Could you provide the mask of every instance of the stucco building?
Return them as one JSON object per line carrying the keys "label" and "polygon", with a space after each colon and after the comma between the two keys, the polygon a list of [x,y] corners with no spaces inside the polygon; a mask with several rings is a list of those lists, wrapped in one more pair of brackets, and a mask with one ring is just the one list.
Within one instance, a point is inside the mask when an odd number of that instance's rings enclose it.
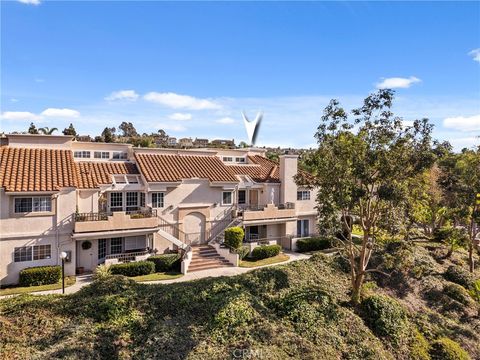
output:
{"label": "stucco building", "polygon": [[268,160],[261,149],[196,149],[192,150],[135,148],[127,144],[79,142],[68,136],[24,135],[8,135],[0,147],[0,280],[2,284],[17,283],[20,269],[34,266],[59,264],[59,252],[66,251],[69,255],[66,270],[67,275],[94,270],[101,263],[139,260],[153,254],[179,250],[184,254],[183,272],[221,265],[223,262],[196,262],[192,246],[210,243],[226,262],[236,262],[220,245],[224,228],[235,225],[244,227],[247,243],[276,242],[287,248],[292,248],[292,240],[316,232],[315,191],[295,185],[293,178],[297,173],[297,157],[293,155],[281,156],[279,164]]}

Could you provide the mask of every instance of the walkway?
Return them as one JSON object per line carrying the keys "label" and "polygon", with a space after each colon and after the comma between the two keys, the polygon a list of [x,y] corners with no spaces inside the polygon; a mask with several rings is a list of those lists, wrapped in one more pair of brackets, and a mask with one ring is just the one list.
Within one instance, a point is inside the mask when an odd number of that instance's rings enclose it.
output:
{"label": "walkway", "polygon": [[[144,284],[166,284],[189,281],[210,277],[233,276],[242,274],[260,268],[281,265],[287,264],[287,263],[300,260],[308,259],[311,255],[302,254],[288,251],[283,252],[291,257],[289,260],[280,263],[270,264],[253,268],[231,267],[226,267],[210,269],[192,272],[175,279],[155,281],[144,282]],[[69,294],[77,292],[81,288],[89,284],[93,281],[91,273],[87,275],[80,275],[76,277],[76,283],[69,287],[65,288],[65,293]],[[37,295],[61,294],[61,289],[53,290],[35,292],[30,294]],[[14,296],[18,296],[15,294],[12,295],[0,296],[0,299]]]}

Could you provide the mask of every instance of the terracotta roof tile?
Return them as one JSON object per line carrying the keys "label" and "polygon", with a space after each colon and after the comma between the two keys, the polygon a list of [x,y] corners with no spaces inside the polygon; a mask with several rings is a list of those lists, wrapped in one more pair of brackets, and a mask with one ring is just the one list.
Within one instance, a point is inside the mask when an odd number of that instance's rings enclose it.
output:
{"label": "terracotta roof tile", "polygon": [[76,187],[77,180],[74,162],[72,154],[70,150],[26,148],[14,148],[3,145],[0,149],[0,187],[4,187],[7,192],[53,191],[57,191],[65,187]]}
{"label": "terracotta roof tile", "polygon": [[181,179],[200,178],[209,179],[210,181],[225,182],[238,182],[238,180],[225,164],[217,156],[176,155],[154,154],[140,154],[136,153],[135,157],[140,170],[148,182],[175,182],[183,180]]}
{"label": "terracotta roof tile", "polygon": [[255,182],[272,182],[276,183],[280,182],[279,173],[279,165],[275,162],[259,155],[249,156],[248,157],[251,163],[256,165],[232,165],[228,167],[237,175],[247,175],[252,178]]}
{"label": "terracotta roof tile", "polygon": [[78,188],[89,189],[97,188],[101,185],[112,184],[112,175],[117,174],[140,174],[135,164],[127,162],[79,162],[75,164],[77,170],[78,184]]}

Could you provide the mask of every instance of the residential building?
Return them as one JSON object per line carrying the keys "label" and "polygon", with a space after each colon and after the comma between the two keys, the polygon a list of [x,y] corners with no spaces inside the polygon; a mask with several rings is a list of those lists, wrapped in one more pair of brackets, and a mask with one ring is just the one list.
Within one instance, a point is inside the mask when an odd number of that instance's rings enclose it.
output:
{"label": "residential building", "polygon": [[167,146],[171,147],[175,147],[177,144],[177,138],[175,137],[168,137],[167,140]]}
{"label": "residential building", "polygon": [[193,142],[193,146],[199,148],[207,147],[209,143],[209,141],[208,139],[204,139],[196,138]]}
{"label": "residential building", "polygon": [[230,140],[218,139],[216,139],[211,142],[211,144],[215,147],[235,148],[235,144],[234,139]]}
{"label": "residential building", "polygon": [[178,141],[178,146],[182,148],[189,148],[193,147],[193,143],[192,138],[180,138]]}
{"label": "residential building", "polygon": [[0,283],[17,283],[20,270],[34,266],[59,264],[59,252],[66,251],[69,255],[66,267],[66,275],[91,271],[99,264],[141,260],[155,253],[181,251],[183,258],[182,272],[205,268],[221,263],[197,264],[192,246],[211,243],[227,263],[232,255],[219,245],[225,228],[236,225],[244,227],[246,243],[275,242],[291,249],[296,238],[308,236],[316,230],[315,191],[297,186],[293,178],[298,172],[296,155],[283,155],[278,163],[265,159],[263,149],[185,149],[135,148],[128,144],[85,142],[74,141],[71,136],[8,135],[0,148]]}

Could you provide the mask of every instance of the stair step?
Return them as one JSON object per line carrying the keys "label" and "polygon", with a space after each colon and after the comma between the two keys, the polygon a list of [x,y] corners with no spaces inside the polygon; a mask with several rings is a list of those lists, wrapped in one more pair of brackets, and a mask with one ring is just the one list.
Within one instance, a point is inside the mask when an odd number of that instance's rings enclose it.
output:
{"label": "stair step", "polygon": [[231,264],[230,263],[226,264],[214,264],[199,266],[198,265],[194,266],[190,265],[188,271],[191,272],[205,270],[210,269],[226,267],[230,267],[234,265]]}
{"label": "stair step", "polygon": [[217,263],[228,263],[228,261],[222,258],[214,258],[210,260],[206,260],[192,259],[192,260],[190,264],[196,265],[200,264]]}

